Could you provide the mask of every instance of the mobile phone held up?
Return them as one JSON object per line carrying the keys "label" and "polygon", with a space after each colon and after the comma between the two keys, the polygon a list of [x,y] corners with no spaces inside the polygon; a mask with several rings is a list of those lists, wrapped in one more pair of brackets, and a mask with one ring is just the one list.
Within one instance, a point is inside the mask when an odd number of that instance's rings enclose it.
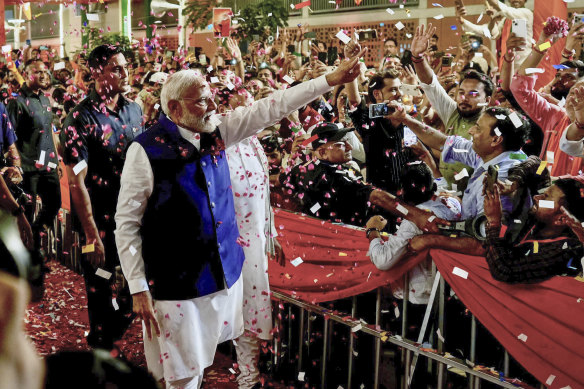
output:
{"label": "mobile phone held up", "polygon": [[395,112],[395,108],[387,106],[388,105],[384,103],[380,103],[378,104],[371,104],[369,107],[369,117],[370,119],[387,116],[388,115],[394,112]]}
{"label": "mobile phone held up", "polygon": [[514,19],[512,22],[512,30],[511,28],[512,33],[514,33],[516,37],[519,37],[527,39],[527,21],[524,19]]}
{"label": "mobile phone held up", "polygon": [[417,143],[418,139],[414,132],[406,126],[404,126],[403,129],[404,133],[403,135],[404,145],[405,147],[409,147]]}
{"label": "mobile phone held up", "polygon": [[496,181],[497,183],[498,175],[498,169],[494,166],[496,165],[490,165],[488,168],[486,179],[486,190],[491,193],[493,192]]}

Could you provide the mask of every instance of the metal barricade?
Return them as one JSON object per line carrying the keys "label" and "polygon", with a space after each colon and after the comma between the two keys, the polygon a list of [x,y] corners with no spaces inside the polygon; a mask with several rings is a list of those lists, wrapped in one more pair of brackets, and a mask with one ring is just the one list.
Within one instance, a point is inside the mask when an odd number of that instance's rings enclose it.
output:
{"label": "metal barricade", "polygon": [[[380,364],[382,353],[382,344],[392,343],[401,349],[402,370],[399,387],[405,389],[409,388],[416,370],[416,366],[419,356],[428,360],[428,369],[435,381],[431,388],[445,389],[448,379],[447,368],[466,373],[469,389],[480,388],[482,382],[489,382],[503,388],[517,388],[506,377],[509,372],[509,356],[507,352],[502,356],[504,365],[503,377],[499,374],[492,374],[473,368],[476,361],[476,337],[477,323],[473,315],[471,323],[470,356],[466,361],[454,357],[444,351],[444,344],[440,335],[435,340],[432,332],[426,337],[432,310],[437,309],[438,316],[436,323],[440,333],[444,335],[445,291],[445,281],[434,268],[435,277],[429,302],[425,312],[419,335],[415,342],[405,337],[408,324],[408,287],[404,288],[404,302],[401,314],[402,318],[401,336],[380,328],[381,308],[381,287],[376,290],[375,317],[375,328],[362,325],[362,321],[356,317],[357,307],[357,296],[351,297],[351,314],[349,320],[345,314],[338,313],[319,305],[309,303],[275,291],[272,292],[272,299],[276,302],[275,323],[278,333],[282,322],[281,312],[287,310],[288,329],[285,340],[275,335],[273,349],[276,356],[282,349],[282,342],[286,342],[287,353],[291,358],[294,353],[292,345],[297,346],[298,360],[296,365],[297,373],[303,372],[306,365],[305,349],[310,354],[313,315],[322,317],[324,321],[322,354],[320,360],[320,389],[327,388],[327,377],[331,340],[332,325],[341,325],[351,330],[357,329],[361,333],[374,337],[375,343],[373,389],[380,388]],[[347,379],[345,389],[353,389],[355,341],[351,335],[348,342]],[[292,334],[292,305],[299,310],[298,336]],[[428,338],[436,349],[424,348],[420,345]],[[404,280],[404,285],[408,285],[407,274]],[[292,342],[295,337],[299,342]],[[530,387],[523,382],[523,387]],[[280,362],[274,359],[275,364]],[[284,304],[288,304],[287,309]]]}

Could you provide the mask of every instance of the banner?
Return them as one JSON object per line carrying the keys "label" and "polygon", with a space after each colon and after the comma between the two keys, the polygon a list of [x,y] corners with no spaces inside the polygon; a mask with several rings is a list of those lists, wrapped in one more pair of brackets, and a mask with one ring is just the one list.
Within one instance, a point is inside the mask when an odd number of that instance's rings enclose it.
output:
{"label": "banner", "polygon": [[367,255],[369,243],[364,230],[350,228],[313,218],[275,209],[275,223],[278,234],[278,240],[284,250],[286,257],[286,264],[284,268],[273,261],[269,261],[270,288],[312,303],[317,303],[345,298],[370,291],[382,286],[402,281],[404,274],[427,257],[427,251],[418,255],[404,258],[389,271],[378,270]]}
{"label": "banner", "polygon": [[[542,383],[547,383],[547,388],[584,388],[584,282],[568,277],[555,277],[539,284],[521,285],[512,285],[497,281],[492,278],[485,258],[465,255],[441,250],[431,250],[430,255],[442,275],[465,305],[518,362]],[[452,273],[456,267],[468,273],[467,279]],[[457,269],[456,274],[466,274]]]}

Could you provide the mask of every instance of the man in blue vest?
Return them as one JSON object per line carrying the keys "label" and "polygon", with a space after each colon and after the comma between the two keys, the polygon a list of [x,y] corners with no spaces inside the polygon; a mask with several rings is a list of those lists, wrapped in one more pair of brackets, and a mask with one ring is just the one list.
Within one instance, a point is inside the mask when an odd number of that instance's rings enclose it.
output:
{"label": "man in blue vest", "polygon": [[169,77],[161,92],[162,113],[157,124],[139,136],[129,148],[123,172],[116,216],[116,240],[121,263],[133,297],[134,311],[143,321],[147,365],[157,379],[164,377],[169,388],[197,388],[201,385],[204,369],[212,364],[217,343],[237,337],[243,333],[241,269],[244,259],[235,215],[229,169],[224,149],[250,136],[328,91],[334,86],[349,82],[359,75],[359,59],[365,50],[344,62],[333,72],[289,89],[275,92],[267,98],[255,102],[251,107],[234,110],[222,116],[215,115],[216,108],[208,83],[192,70],[183,70]]}

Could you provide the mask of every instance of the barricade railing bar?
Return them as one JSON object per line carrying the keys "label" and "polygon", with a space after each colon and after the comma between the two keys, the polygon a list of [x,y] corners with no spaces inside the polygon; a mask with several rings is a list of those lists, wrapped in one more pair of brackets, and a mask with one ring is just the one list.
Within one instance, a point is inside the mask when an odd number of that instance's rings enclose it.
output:
{"label": "barricade railing bar", "polygon": [[[445,281],[433,267],[434,284],[418,340],[414,341],[406,338],[408,310],[408,287],[404,288],[404,302],[401,314],[402,318],[402,336],[380,328],[382,288],[376,290],[375,317],[374,327],[363,325],[364,321],[356,317],[357,311],[357,296],[352,297],[350,314],[340,314],[319,305],[309,303],[277,291],[272,291],[272,300],[288,304],[287,350],[289,356],[292,355],[292,346],[298,349],[296,369],[300,373],[307,360],[304,354],[305,334],[309,340],[313,325],[310,314],[321,316],[324,320],[322,356],[320,370],[320,389],[326,389],[327,361],[330,357],[332,337],[332,323],[341,324],[349,329],[361,325],[358,331],[373,337],[375,342],[373,389],[379,389],[380,364],[382,353],[382,344],[390,343],[402,349],[401,361],[403,369],[400,389],[407,389],[415,372],[415,366],[418,355],[436,363],[435,373],[436,385],[432,388],[443,389],[446,383],[445,367],[448,366],[468,374],[468,387],[472,389],[480,387],[482,381],[489,382],[503,388],[517,388],[508,377],[509,371],[509,356],[506,350],[503,356],[503,376],[481,370],[473,369],[472,365],[475,361],[476,345],[476,319],[472,319],[469,360],[465,361],[444,353],[442,339],[432,342],[435,335],[431,332],[428,336],[435,349],[422,348],[431,309],[437,309],[437,326],[444,335]],[[52,246],[55,250],[57,259],[65,266],[76,272],[81,273],[81,257],[80,236],[72,227],[72,213],[61,209],[59,217],[55,220],[52,239],[43,242],[43,246]],[[347,376],[347,384],[343,389],[351,389],[354,373],[354,339],[350,335],[348,345]],[[273,357],[274,364],[279,365],[283,348],[281,336],[274,336]],[[292,306],[299,308],[298,336],[296,342],[290,322],[292,315]],[[279,314],[281,308],[280,304],[276,304],[273,314],[275,327],[280,328],[282,320]],[[408,285],[407,272],[404,278],[404,285]],[[310,354],[310,344],[308,343],[305,351]],[[525,388],[533,388],[522,382],[521,386]],[[545,388],[542,383],[538,388]],[[429,364],[428,369],[434,368]]]}
{"label": "barricade railing bar", "polygon": [[[306,302],[277,291],[272,291],[272,300],[279,301],[292,305],[300,309],[299,322],[297,373],[302,371],[304,363],[303,339],[305,338],[305,329],[309,339],[311,330],[311,320],[306,320],[311,313],[324,317],[323,346],[321,363],[320,389],[327,389],[327,353],[330,348],[330,341],[329,336],[331,322],[341,324],[350,329],[360,326],[359,331],[375,338],[375,358],[373,389],[379,389],[380,353],[382,343],[390,343],[400,347],[403,351],[402,360],[404,368],[400,387],[405,389],[409,387],[413,373],[412,365],[413,357],[419,355],[437,363],[437,383],[435,387],[439,389],[445,387],[445,367],[454,368],[465,373],[469,376],[469,388],[479,388],[481,380],[489,382],[503,388],[517,388],[509,377],[486,373],[487,369],[478,370],[473,368],[472,363],[474,359],[474,336],[476,336],[476,322],[473,316],[473,328],[471,341],[473,352],[469,361],[464,361],[440,350],[423,348],[419,342],[415,342],[404,337],[379,328],[379,322],[381,302],[381,288],[377,288],[376,305],[376,324],[374,328],[363,325],[363,321],[355,317],[356,309],[356,296],[352,296],[352,306],[350,319],[345,313],[338,313],[322,306]],[[354,344],[353,337],[349,338],[349,358],[347,372],[347,383],[345,389],[351,389],[353,372],[353,350]],[[274,336],[274,361],[277,365],[279,353],[283,339]],[[288,324],[287,339],[288,354],[292,356],[292,326]],[[407,306],[404,302],[402,330],[405,335]],[[508,374],[508,355],[505,351],[505,373]],[[276,312],[273,316],[278,317],[278,313],[283,307],[276,303]],[[443,284],[443,280],[437,272],[436,280]],[[522,382],[522,388],[534,388]],[[407,299],[407,288],[404,288],[404,300]],[[291,320],[290,306],[288,308],[288,320]],[[280,325],[280,319],[275,322],[276,327]],[[305,321],[309,324],[305,328]]]}

